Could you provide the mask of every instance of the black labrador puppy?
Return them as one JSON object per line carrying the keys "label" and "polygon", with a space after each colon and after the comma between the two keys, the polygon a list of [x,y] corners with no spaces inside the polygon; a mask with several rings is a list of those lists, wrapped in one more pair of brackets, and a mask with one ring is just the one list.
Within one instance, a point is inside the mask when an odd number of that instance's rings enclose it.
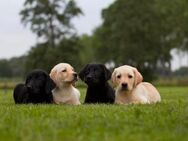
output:
{"label": "black labrador puppy", "polygon": [[111,77],[111,72],[102,64],[87,64],[81,71],[79,74],[79,76],[83,82],[84,81],[88,86],[87,91],[85,99],[85,103],[114,103],[115,97],[115,92],[112,87],[108,84],[108,81]]}
{"label": "black labrador puppy", "polygon": [[56,86],[52,79],[49,76],[45,71],[37,69],[28,74],[26,78],[25,84],[18,84],[15,88],[13,94],[14,100],[16,104],[24,104],[31,103],[35,104],[42,103],[52,103],[53,101],[52,91],[55,87]]}

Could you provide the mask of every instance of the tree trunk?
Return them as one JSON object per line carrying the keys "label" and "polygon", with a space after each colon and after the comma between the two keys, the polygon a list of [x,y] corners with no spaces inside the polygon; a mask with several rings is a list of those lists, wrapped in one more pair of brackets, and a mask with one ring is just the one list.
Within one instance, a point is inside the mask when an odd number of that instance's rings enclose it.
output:
{"label": "tree trunk", "polygon": [[49,46],[53,48],[55,47],[55,37],[54,32],[53,19],[53,15],[50,15],[49,20],[50,27],[49,25],[50,29],[49,30]]}

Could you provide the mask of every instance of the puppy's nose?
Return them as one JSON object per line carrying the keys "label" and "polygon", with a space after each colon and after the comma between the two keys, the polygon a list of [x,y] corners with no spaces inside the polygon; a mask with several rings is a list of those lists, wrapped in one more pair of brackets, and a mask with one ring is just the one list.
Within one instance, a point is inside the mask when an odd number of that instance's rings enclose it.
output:
{"label": "puppy's nose", "polygon": [[121,86],[122,84],[122,88],[127,88],[128,86],[128,84],[126,83],[122,83]]}
{"label": "puppy's nose", "polygon": [[76,79],[78,76],[78,75],[79,74],[75,73],[73,74]]}
{"label": "puppy's nose", "polygon": [[93,80],[92,79],[92,76],[88,76],[85,78],[89,81]]}
{"label": "puppy's nose", "polygon": [[32,89],[32,87],[29,83],[27,86],[28,89]]}

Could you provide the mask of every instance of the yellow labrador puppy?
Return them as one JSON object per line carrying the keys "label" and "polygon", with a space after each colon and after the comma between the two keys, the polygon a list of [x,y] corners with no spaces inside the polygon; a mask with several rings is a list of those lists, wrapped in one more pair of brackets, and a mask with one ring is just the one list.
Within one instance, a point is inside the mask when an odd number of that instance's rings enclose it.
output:
{"label": "yellow labrador puppy", "polygon": [[155,87],[151,84],[146,82],[142,82],[143,78],[136,68],[126,65],[125,65],[115,69],[112,75],[112,81],[117,87],[116,92],[115,103],[118,104],[129,104],[133,103],[138,104],[147,104],[159,102],[161,101],[161,98],[159,93]]}
{"label": "yellow labrador puppy", "polygon": [[57,104],[64,104],[75,105],[79,105],[80,103],[79,99],[80,97],[80,92],[74,86],[75,81],[77,81],[78,76],[71,65],[66,63],[59,63],[51,70],[50,75],[51,79],[55,82],[56,86],[56,88],[52,91],[53,97],[54,102]]}

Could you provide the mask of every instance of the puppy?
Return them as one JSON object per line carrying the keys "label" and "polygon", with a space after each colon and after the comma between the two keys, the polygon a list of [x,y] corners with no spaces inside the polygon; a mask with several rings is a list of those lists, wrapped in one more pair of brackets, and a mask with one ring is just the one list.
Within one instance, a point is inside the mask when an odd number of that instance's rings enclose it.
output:
{"label": "puppy", "polygon": [[120,104],[129,104],[134,103],[143,104],[147,104],[159,102],[161,101],[161,98],[159,93],[155,87],[151,84],[146,82],[142,82],[143,78],[136,68],[126,65],[125,65],[115,69],[112,75],[112,81],[117,87],[116,92],[115,103]]}
{"label": "puppy", "polygon": [[51,70],[50,75],[51,79],[55,82],[56,86],[56,88],[52,91],[53,95],[53,99],[56,104],[64,104],[75,105],[79,105],[80,103],[79,99],[80,97],[80,92],[73,86],[74,84],[78,79],[77,80],[78,76],[76,72],[75,72],[72,66],[66,63],[59,63]]}
{"label": "puppy", "polygon": [[45,71],[41,70],[35,70],[33,71],[27,75],[26,79],[25,84],[18,84],[15,88],[13,94],[14,100],[16,104],[24,104],[31,103],[35,104],[40,103],[52,103],[53,101],[52,92],[51,92],[55,87],[55,83],[51,80],[49,76]]}
{"label": "puppy", "polygon": [[111,73],[104,65],[100,64],[87,64],[81,71],[79,74],[79,76],[83,82],[84,81],[88,86],[87,91],[85,99],[85,103],[114,103],[115,97],[115,92],[111,86],[109,85],[107,81],[111,78]]}

